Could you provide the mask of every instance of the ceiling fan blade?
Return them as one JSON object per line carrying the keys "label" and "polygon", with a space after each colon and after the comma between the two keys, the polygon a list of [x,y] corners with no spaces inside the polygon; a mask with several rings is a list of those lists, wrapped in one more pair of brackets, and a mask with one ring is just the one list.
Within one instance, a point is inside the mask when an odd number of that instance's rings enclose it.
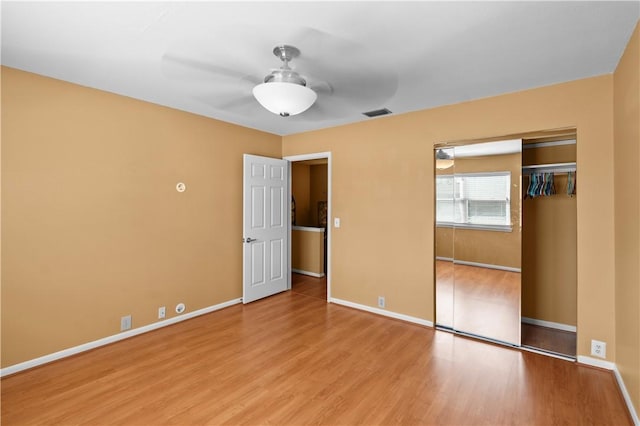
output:
{"label": "ceiling fan blade", "polygon": [[388,101],[396,93],[398,86],[398,76],[393,70],[383,69],[372,69],[363,72],[359,64],[341,64],[314,62],[309,62],[306,66],[313,70],[313,75],[318,77],[323,81],[329,81],[332,89],[327,95],[337,98],[364,111],[368,108],[376,108]]}
{"label": "ceiling fan blade", "polygon": [[167,53],[162,56],[163,71],[168,77],[177,78],[211,80],[218,76],[222,76],[248,82],[254,84],[258,84],[263,80],[259,77],[248,74],[235,69],[220,66],[209,62],[169,53]]}
{"label": "ceiling fan blade", "polygon": [[326,94],[330,95],[333,94],[334,89],[333,88],[330,84],[324,81],[317,80],[315,81],[307,81],[307,86],[319,94]]}
{"label": "ceiling fan blade", "polygon": [[233,90],[220,93],[221,92],[213,93],[215,92],[202,93],[191,97],[214,109],[231,113],[251,114],[255,114],[256,110],[259,105],[251,93],[243,90],[234,91]]}
{"label": "ceiling fan blade", "polygon": [[253,104],[257,104],[256,99],[252,96],[246,95],[222,104],[218,105],[218,109],[231,110],[231,111]]}
{"label": "ceiling fan blade", "polygon": [[[398,74],[393,64],[380,60],[378,52],[372,50],[363,44],[334,35],[312,28],[304,28],[294,36],[292,41],[301,51],[301,55],[291,61],[291,67],[303,75],[308,76],[309,81],[323,81],[328,83],[332,89],[329,94],[334,97],[338,97],[360,109],[364,110],[382,105],[396,93],[398,84]],[[377,63],[375,68],[370,68],[371,63]]]}
{"label": "ceiling fan blade", "polygon": [[306,111],[300,114],[287,118],[293,121],[299,121],[316,122],[340,119],[350,116],[357,115],[358,111],[354,110],[351,106],[338,99],[329,97],[323,97],[319,96],[318,100]]}

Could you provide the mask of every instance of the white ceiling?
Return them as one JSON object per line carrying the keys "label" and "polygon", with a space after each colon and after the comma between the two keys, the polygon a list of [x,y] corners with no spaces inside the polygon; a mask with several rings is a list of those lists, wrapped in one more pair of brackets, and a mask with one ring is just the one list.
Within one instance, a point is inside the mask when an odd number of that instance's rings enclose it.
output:
{"label": "white ceiling", "polygon": [[[2,2],[1,64],[281,135],[285,135],[369,119],[362,112],[386,107],[396,114],[609,73],[613,72],[640,16],[639,1],[610,2],[201,2]],[[317,104],[299,116],[281,117],[265,111],[251,96],[251,87],[281,63],[271,52],[275,44],[293,44],[303,52],[292,64],[319,92]]]}

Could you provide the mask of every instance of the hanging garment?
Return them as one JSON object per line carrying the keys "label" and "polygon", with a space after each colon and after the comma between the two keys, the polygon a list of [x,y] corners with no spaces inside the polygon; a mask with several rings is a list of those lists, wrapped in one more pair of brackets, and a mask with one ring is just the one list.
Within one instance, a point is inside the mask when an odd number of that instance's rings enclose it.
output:
{"label": "hanging garment", "polygon": [[554,181],[554,174],[552,173],[545,173],[545,181],[544,196],[548,196],[555,195],[556,193]]}
{"label": "hanging garment", "polygon": [[571,171],[567,173],[567,195],[571,196],[575,196],[576,194],[576,172],[571,172]]}
{"label": "hanging garment", "polygon": [[548,196],[555,195],[556,193],[554,178],[554,174],[550,172],[545,173],[532,173],[529,177],[529,185],[525,194],[525,198],[535,198],[541,196]]}

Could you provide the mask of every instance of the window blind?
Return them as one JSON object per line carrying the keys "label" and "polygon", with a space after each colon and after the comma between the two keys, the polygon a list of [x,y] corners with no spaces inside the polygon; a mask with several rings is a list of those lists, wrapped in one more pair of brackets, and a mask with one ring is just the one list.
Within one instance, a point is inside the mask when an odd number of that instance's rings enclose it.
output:
{"label": "window blind", "polygon": [[474,173],[436,176],[436,222],[443,224],[461,224],[499,226],[510,226],[510,172],[492,172],[490,173]]}

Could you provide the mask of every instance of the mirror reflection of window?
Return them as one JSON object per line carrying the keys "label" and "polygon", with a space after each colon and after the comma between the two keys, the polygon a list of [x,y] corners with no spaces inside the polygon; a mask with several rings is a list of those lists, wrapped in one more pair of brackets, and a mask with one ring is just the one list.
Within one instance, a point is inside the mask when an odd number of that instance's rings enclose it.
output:
{"label": "mirror reflection of window", "polygon": [[507,171],[479,174],[436,175],[436,220],[439,225],[460,225],[464,224],[471,225],[502,226],[511,228],[510,200],[511,182],[511,174]]}

